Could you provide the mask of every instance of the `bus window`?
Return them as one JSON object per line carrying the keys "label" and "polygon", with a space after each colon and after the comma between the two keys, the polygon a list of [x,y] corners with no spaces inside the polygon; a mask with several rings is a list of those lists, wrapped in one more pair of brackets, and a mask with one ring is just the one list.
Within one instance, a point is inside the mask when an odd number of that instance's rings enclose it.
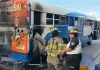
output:
{"label": "bus window", "polygon": [[41,12],[35,11],[34,12],[34,25],[40,25],[41,23]]}
{"label": "bus window", "polygon": [[84,25],[84,19],[83,18],[79,18],[79,22],[78,25]]}
{"label": "bus window", "polygon": [[70,17],[69,21],[69,25],[74,26],[74,17]]}
{"label": "bus window", "polygon": [[84,21],[83,17],[82,19],[81,17],[81,21],[80,25],[83,25]]}
{"label": "bus window", "polygon": [[53,20],[47,19],[46,23],[48,24],[46,25],[53,25]]}
{"label": "bus window", "polygon": [[53,14],[49,13],[47,13],[46,20],[46,24],[49,25],[53,25]]}
{"label": "bus window", "polygon": [[0,15],[0,25],[3,26],[13,26],[15,24],[13,22],[14,18],[13,16],[12,18],[10,12],[1,12]]}
{"label": "bus window", "polygon": [[78,19],[79,18],[75,17],[75,21],[78,21]]}
{"label": "bus window", "polygon": [[60,24],[63,25],[65,25],[65,17],[63,16],[61,16],[60,20]]}
{"label": "bus window", "polygon": [[0,44],[5,44],[5,32],[0,32]]}
{"label": "bus window", "polygon": [[88,21],[88,27],[90,24],[90,18]]}
{"label": "bus window", "polygon": [[88,26],[91,26],[91,20],[89,20],[89,22]]}
{"label": "bus window", "polygon": [[58,25],[59,24],[59,20],[54,20],[54,25]]}
{"label": "bus window", "polygon": [[81,25],[85,24],[84,23],[84,18],[82,18],[82,22]]}
{"label": "bus window", "polygon": [[89,26],[89,20],[88,18],[86,26]]}
{"label": "bus window", "polygon": [[86,24],[86,26],[88,26],[88,22],[89,23],[87,19]]}
{"label": "bus window", "polygon": [[82,25],[82,18],[78,18],[78,25]]}
{"label": "bus window", "polygon": [[55,14],[54,17],[54,25],[58,25],[59,24],[60,16],[60,15]]}
{"label": "bus window", "polygon": [[79,25],[78,24],[78,21],[75,21],[75,26]]}
{"label": "bus window", "polygon": [[75,17],[75,25],[78,25],[78,19],[79,18]]}
{"label": "bus window", "polygon": [[88,20],[86,18],[85,21],[84,25],[86,26],[88,24]]}
{"label": "bus window", "polygon": [[68,15],[66,18],[66,25],[68,25]]}
{"label": "bus window", "polygon": [[97,22],[95,20],[94,29],[95,30],[97,30]]}
{"label": "bus window", "polygon": [[60,15],[55,14],[54,19],[59,19],[60,17]]}
{"label": "bus window", "polygon": [[90,26],[91,20],[89,18],[88,25],[89,26]]}
{"label": "bus window", "polygon": [[92,26],[92,22],[91,23],[90,21],[89,26]]}
{"label": "bus window", "polygon": [[49,13],[48,12],[46,17],[49,18],[53,19],[53,14]]}
{"label": "bus window", "polygon": [[89,26],[92,26],[94,22],[93,20],[90,20]]}

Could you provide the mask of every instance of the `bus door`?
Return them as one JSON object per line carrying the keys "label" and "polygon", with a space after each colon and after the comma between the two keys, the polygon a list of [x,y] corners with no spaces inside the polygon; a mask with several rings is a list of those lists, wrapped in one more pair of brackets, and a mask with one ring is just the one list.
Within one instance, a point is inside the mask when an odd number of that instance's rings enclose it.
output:
{"label": "bus door", "polygon": [[37,31],[41,36],[42,32],[42,28],[41,24],[42,26],[41,21],[41,15],[42,13],[38,11],[33,11],[34,13],[34,20],[33,18],[34,22],[33,31],[33,37]]}
{"label": "bus door", "polygon": [[41,12],[36,11],[32,11],[34,12],[34,25],[40,25],[41,23]]}
{"label": "bus door", "polygon": [[84,19],[76,17],[75,18],[74,28],[77,28],[79,31],[78,37],[79,37],[82,42],[83,40],[82,41],[83,36],[83,29],[84,29],[83,25],[83,21]]}
{"label": "bus door", "polygon": [[99,34],[98,27],[98,23],[99,22],[95,21],[94,26],[93,37],[94,41],[95,40],[99,39]]}
{"label": "bus door", "polygon": [[79,31],[79,37],[82,37],[83,35],[84,27],[83,23],[84,25],[84,19],[82,18],[78,18],[77,28]]}
{"label": "bus door", "polygon": [[75,17],[72,17],[68,16],[68,25],[70,26],[74,26],[75,21]]}
{"label": "bus door", "polygon": [[69,17],[68,20],[69,25],[68,23],[69,27],[69,29],[72,28],[76,28],[80,31],[78,32],[82,32],[78,34],[80,35],[78,36],[83,36],[83,25],[80,24],[83,24],[83,20],[82,22],[83,19],[76,17]]}

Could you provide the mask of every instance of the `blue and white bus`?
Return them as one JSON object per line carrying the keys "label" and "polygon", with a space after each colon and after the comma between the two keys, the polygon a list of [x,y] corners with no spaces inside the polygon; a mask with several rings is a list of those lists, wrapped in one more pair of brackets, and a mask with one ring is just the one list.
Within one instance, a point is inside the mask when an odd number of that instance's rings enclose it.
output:
{"label": "blue and white bus", "polygon": [[[69,13],[61,17],[60,18],[60,24],[53,26],[59,29],[61,31],[59,36],[67,43],[69,43],[67,42],[71,39],[69,39],[69,35],[68,34],[70,29],[73,28],[77,28],[79,31],[79,36],[78,36],[80,39],[82,43],[82,44],[87,43],[89,45],[93,44],[92,43],[92,40],[97,38],[94,37],[96,36],[95,31],[97,29],[95,25],[96,25],[96,18],[94,17],[88,16],[80,13],[72,12],[70,13]],[[49,40],[50,36],[49,38],[49,34],[44,38],[47,40]]]}

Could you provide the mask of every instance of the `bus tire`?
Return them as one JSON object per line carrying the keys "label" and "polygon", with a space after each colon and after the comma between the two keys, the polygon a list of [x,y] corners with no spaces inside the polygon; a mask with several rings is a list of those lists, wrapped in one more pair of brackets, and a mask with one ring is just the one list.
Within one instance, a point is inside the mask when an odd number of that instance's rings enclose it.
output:
{"label": "bus tire", "polygon": [[89,37],[89,42],[86,43],[89,45],[93,44],[92,43],[92,36],[91,35],[87,36]]}

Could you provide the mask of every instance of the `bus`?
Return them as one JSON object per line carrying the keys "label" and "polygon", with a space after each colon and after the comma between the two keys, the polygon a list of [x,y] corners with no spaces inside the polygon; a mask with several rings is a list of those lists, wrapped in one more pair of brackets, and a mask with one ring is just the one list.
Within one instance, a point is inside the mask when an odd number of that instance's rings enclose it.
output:
{"label": "bus", "polygon": [[[69,35],[68,34],[70,29],[73,28],[77,28],[79,31],[79,35],[78,36],[82,43],[83,44],[88,43],[86,44],[91,45],[92,44],[92,40],[95,40],[99,38],[97,38],[99,34],[97,32],[97,28],[98,30],[97,25],[99,28],[98,24],[99,25],[99,23],[97,23],[97,21],[95,17],[89,16],[79,13],[75,12],[70,12],[72,13],[69,13],[65,15],[60,17],[61,20],[64,19],[62,20],[64,21],[60,21],[60,24],[53,26],[59,29],[61,31],[59,36],[67,43],[69,43],[67,42],[71,39],[69,39]],[[51,35],[47,34],[48,35],[44,38],[47,40],[51,39],[50,38],[49,36]]]}
{"label": "bus", "polygon": [[[44,39],[45,37],[49,31],[49,28],[54,26],[60,24],[60,17],[71,11],[67,10],[51,6],[42,4],[37,2],[35,2],[31,0],[0,0],[0,55],[1,55],[0,57],[4,57],[8,58],[9,63],[10,62],[14,62],[13,65],[11,66],[7,65],[6,64],[6,63],[7,62],[3,63],[4,67],[2,68],[10,68],[8,67],[14,68],[14,63],[16,64],[16,62],[23,62],[21,63],[25,62],[33,60],[32,59],[32,38],[35,34],[37,31]],[[1,64],[0,68],[2,66]],[[5,67],[5,65],[7,66],[6,67]],[[8,60],[4,60],[6,61]],[[1,61],[0,63],[2,63]],[[19,66],[18,68],[20,68]],[[4,55],[6,56],[3,56]]]}
{"label": "bus", "polygon": [[89,16],[83,14],[77,13],[72,13],[74,12],[70,13],[66,15],[68,18],[68,22],[69,26],[75,27],[78,28],[78,29],[80,33],[79,32],[79,37],[82,43],[82,44],[87,43],[89,45],[93,44],[92,43],[92,39],[93,40],[97,39],[94,37],[98,35],[95,35],[95,32],[96,28],[95,30],[96,26],[95,28],[96,22],[97,21],[95,17]]}
{"label": "bus", "polygon": [[35,2],[31,0],[0,0],[0,54],[3,58],[3,55],[7,56],[7,58],[9,58],[13,59],[17,62],[18,61],[31,61],[32,59],[32,38],[35,34],[37,31],[44,39],[45,37],[49,31],[49,28],[55,26],[53,25],[58,25],[60,22],[60,17],[71,11],[67,10],[51,6],[42,4],[37,2]]}
{"label": "bus", "polygon": [[[92,30],[93,28],[94,30],[94,20],[96,23],[96,20],[94,18],[92,19],[85,15],[79,14],[77,12],[77,15],[71,15],[71,11],[55,7],[47,5],[42,4],[37,2],[35,2],[31,0],[0,0],[0,54],[1,56],[5,54],[8,58],[14,59],[14,61],[12,60],[8,61],[10,62],[15,61],[15,64],[20,61],[24,62],[25,61],[31,61],[32,59],[32,39],[31,39],[35,34],[37,32],[44,38],[48,41],[50,38],[49,28],[54,27],[56,27],[61,31],[59,36],[63,39],[65,43],[69,43],[67,42],[71,39],[69,39],[69,35],[68,35],[70,28],[75,27],[76,27],[80,30],[80,34],[79,35],[82,42],[83,43],[85,43],[87,39],[87,43],[90,44],[91,44],[92,36],[94,33]],[[83,33],[86,31],[84,30],[83,30],[84,25],[88,26],[88,22],[89,22],[91,23],[89,28],[91,28],[91,31],[90,31],[87,36],[87,33]],[[83,26],[81,25],[80,24],[81,21],[86,22]],[[9,64],[8,67],[10,67]],[[6,62],[5,63],[6,65]]]}

